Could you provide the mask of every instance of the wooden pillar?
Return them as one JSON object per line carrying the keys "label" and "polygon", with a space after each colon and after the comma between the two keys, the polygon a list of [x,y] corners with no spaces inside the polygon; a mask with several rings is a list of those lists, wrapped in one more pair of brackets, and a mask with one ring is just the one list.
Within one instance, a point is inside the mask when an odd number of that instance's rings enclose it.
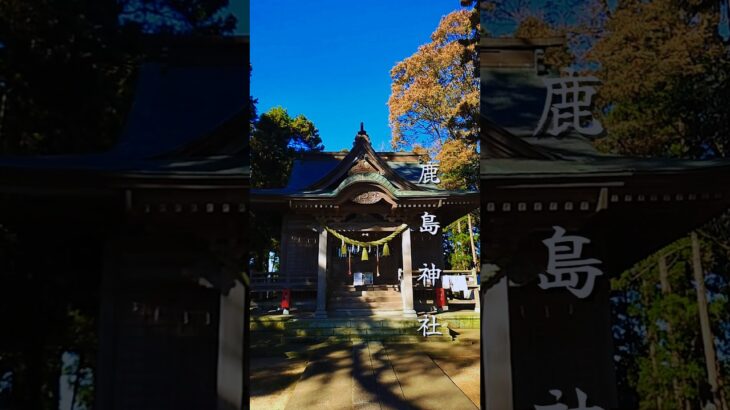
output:
{"label": "wooden pillar", "polygon": [[221,293],[220,298],[220,306],[218,336],[217,390],[218,410],[242,409],[244,399],[243,394],[244,378],[244,333],[245,329],[244,318],[246,289],[240,281],[236,280],[234,285],[227,294]]}
{"label": "wooden pillar", "polygon": [[327,288],[327,231],[321,226],[319,233],[319,238],[318,242],[319,246],[318,261],[317,295],[316,310],[314,314],[315,318],[326,318],[327,316],[326,306]]}
{"label": "wooden pillar", "polygon": [[511,361],[508,289],[508,277],[503,277],[500,281],[487,290],[484,297],[484,308],[482,314],[482,336],[483,350],[482,354],[483,366],[483,379],[485,396],[486,410],[513,410],[512,374]]}
{"label": "wooden pillar", "polygon": [[401,286],[401,292],[403,304],[403,311],[404,317],[413,318],[417,317],[416,313],[413,307],[413,293],[412,272],[411,243],[410,228],[406,228],[401,235],[402,241],[403,272]]}

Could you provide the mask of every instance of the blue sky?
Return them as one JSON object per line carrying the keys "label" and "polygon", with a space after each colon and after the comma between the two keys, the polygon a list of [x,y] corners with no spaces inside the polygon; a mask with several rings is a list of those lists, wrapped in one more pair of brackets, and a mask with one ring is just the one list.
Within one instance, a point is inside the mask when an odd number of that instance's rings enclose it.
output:
{"label": "blue sky", "polygon": [[275,106],[284,106],[292,116],[303,114],[313,121],[319,130],[327,151],[337,151],[350,147],[362,121],[375,149],[390,150],[387,101],[390,94],[390,69],[399,61],[413,54],[419,45],[428,42],[441,17],[460,7],[458,0],[372,0],[362,1],[320,0],[307,2],[290,0],[251,0],[251,17],[250,30],[252,72],[251,95],[258,100],[257,108],[260,115]]}

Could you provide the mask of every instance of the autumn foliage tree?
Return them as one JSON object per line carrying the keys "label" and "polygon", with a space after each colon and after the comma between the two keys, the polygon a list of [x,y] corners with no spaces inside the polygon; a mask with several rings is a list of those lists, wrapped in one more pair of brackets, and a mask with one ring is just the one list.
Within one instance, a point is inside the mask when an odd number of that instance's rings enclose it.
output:
{"label": "autumn foliage tree", "polygon": [[442,18],[436,29],[431,36],[431,42],[420,46],[413,55],[396,64],[391,71],[392,85],[388,104],[393,148],[400,149],[418,144],[427,147],[432,157],[441,162],[444,186],[448,188],[464,188],[475,185],[476,178],[468,172],[475,172],[478,159],[477,153],[479,98],[477,54],[476,50],[478,23],[477,9],[455,11]]}
{"label": "autumn foliage tree", "polygon": [[[479,12],[470,2],[465,2],[468,8],[455,11],[443,17],[432,34],[430,42],[420,46],[414,54],[395,65],[391,71],[391,93],[388,103],[393,149],[425,150],[424,156],[437,160],[440,165],[441,188],[456,190],[477,188],[479,171],[478,137],[479,87],[477,52],[476,48],[479,30]],[[451,268],[464,269],[479,263],[473,259],[475,237],[478,233],[478,211],[472,216],[468,216],[445,228],[446,250]]]}
{"label": "autumn foliage tree", "polygon": [[393,134],[391,143],[394,148],[401,148],[417,142],[426,142],[438,149],[451,139],[467,139],[473,142],[477,139],[478,129],[476,122],[479,107],[477,62],[476,49],[478,16],[476,10],[458,10],[442,18],[438,26],[431,36],[431,42],[420,46],[416,53],[395,65],[391,72],[391,95],[388,102],[390,112],[389,119]]}
{"label": "autumn foliage tree", "polygon": [[599,147],[607,151],[640,156],[658,155],[689,158],[730,155],[728,143],[730,111],[727,104],[720,102],[730,89],[729,63],[724,46],[717,33],[718,13],[710,8],[682,6],[683,2],[671,0],[621,1],[607,22],[605,35],[595,44],[589,55],[599,64],[598,76],[604,81],[599,90],[598,103],[604,113],[603,123],[608,131],[607,137],[600,142]]}

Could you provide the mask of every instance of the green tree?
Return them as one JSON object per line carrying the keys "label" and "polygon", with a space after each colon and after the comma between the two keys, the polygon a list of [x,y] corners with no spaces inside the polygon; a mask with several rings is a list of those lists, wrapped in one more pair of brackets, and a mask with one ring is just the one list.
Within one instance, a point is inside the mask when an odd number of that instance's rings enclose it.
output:
{"label": "green tree", "polygon": [[0,100],[4,96],[0,117],[0,153],[65,153],[94,151],[106,148],[114,141],[130,101],[130,79],[134,72],[132,56],[119,45],[121,40],[115,20],[117,9],[112,2],[103,1],[110,9],[90,8],[86,1],[34,1],[0,0],[0,76],[5,86],[0,88]]}
{"label": "green tree", "polygon": [[124,24],[133,24],[139,27],[145,33],[162,33],[208,35],[216,35],[224,33],[230,33],[236,28],[236,18],[230,13],[223,12],[229,4],[229,0],[122,0],[120,18]]}
{"label": "green tree", "polygon": [[[251,174],[252,186],[256,188],[277,188],[285,186],[290,176],[294,159],[298,153],[308,151],[322,151],[324,147],[314,124],[302,114],[292,118],[283,107],[275,107],[258,117],[253,126],[251,142]],[[281,230],[281,217],[262,211],[249,214],[251,231],[249,246],[254,270],[263,271],[267,270],[269,252],[280,253],[279,237]],[[255,112],[255,100],[252,100],[252,111]]]}
{"label": "green tree", "polygon": [[[79,153],[104,150],[111,147],[118,135],[130,105],[137,65],[143,58],[141,35],[166,33],[180,35],[229,33],[235,25],[233,16],[220,14],[228,0],[205,1],[193,0],[130,0],[119,2],[111,0],[88,1],[76,0],[44,0],[40,1],[0,0],[0,154],[34,154]],[[142,6],[160,11],[160,15],[135,11]]]}
{"label": "green tree", "polygon": [[[460,270],[468,270],[474,268],[478,268],[474,262],[474,255],[477,259],[477,265],[479,258],[478,250],[474,249],[476,256],[472,251],[472,240],[476,246],[479,242],[480,238],[479,233],[479,212],[477,211],[469,215],[460,218],[444,229],[447,260],[447,265],[449,269]],[[470,216],[472,220],[471,227],[469,221]]]}
{"label": "green tree", "polygon": [[[597,112],[608,133],[596,143],[601,150],[628,155],[691,158],[724,157],[728,155],[728,123],[730,108],[720,102],[730,89],[727,52],[716,31],[719,14],[714,5],[701,1],[689,2],[669,0],[634,1],[626,0],[618,3],[605,22],[605,28],[587,55],[596,63],[598,76],[604,83],[599,87]],[[615,281],[617,298],[616,335],[617,352],[625,364],[619,369],[628,385],[637,391],[641,408],[700,408],[710,398],[707,394],[708,378],[698,318],[697,290],[693,282],[693,261],[688,238],[682,238],[624,273]],[[709,310],[716,346],[727,347],[729,335],[723,329],[728,327],[727,303],[728,287],[727,253],[706,241],[702,246],[704,280],[708,290]],[[709,235],[718,242],[725,242],[730,232],[726,223]],[[727,368],[728,362],[726,358],[721,365]],[[718,220],[709,224],[718,228]]]}
{"label": "green tree", "polygon": [[309,151],[322,151],[324,147],[318,131],[313,123],[302,114],[292,118],[283,107],[275,107],[259,117],[254,127],[251,142],[252,157],[251,162],[252,186],[258,188],[273,188],[285,186],[289,177],[294,159],[298,152]]}
{"label": "green tree", "polygon": [[[640,398],[640,409],[670,408],[700,408],[708,398],[700,387],[707,383],[700,331],[698,324],[698,309],[695,286],[692,279],[692,252],[690,239],[686,236],[645,259],[612,281],[612,288],[629,301],[615,318],[615,324],[622,330],[614,334],[617,351],[621,354],[622,359],[635,360],[635,364],[624,370]],[[727,281],[715,273],[710,273],[706,281],[711,294],[710,313],[711,321],[716,324],[727,323],[728,318],[727,309]],[[718,267],[712,243],[705,241],[701,245],[704,266]],[[718,345],[726,338],[718,325],[715,334],[720,336]],[[636,347],[636,340],[644,341]]]}

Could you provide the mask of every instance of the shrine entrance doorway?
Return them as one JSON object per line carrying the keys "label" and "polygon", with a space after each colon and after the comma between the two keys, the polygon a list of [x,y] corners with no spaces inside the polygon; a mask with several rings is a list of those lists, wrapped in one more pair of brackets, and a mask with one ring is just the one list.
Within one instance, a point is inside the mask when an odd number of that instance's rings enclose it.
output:
{"label": "shrine entrance doorway", "polygon": [[[389,242],[389,255],[383,255],[383,247],[370,247],[367,260],[362,259],[362,250],[352,245],[346,245],[347,251],[344,255],[341,251],[342,244],[333,238],[328,247],[328,260],[332,262],[328,267],[328,278],[334,286],[341,285],[362,286],[375,285],[384,286],[388,285],[392,286],[399,285],[398,270],[401,266],[401,239],[397,237]],[[363,241],[373,241],[386,236],[390,232],[353,232],[349,237]]]}
{"label": "shrine entrance doorway", "polygon": [[[328,292],[328,314],[335,317],[344,316],[403,315],[403,301],[399,271],[402,266],[402,242],[399,234],[388,242],[388,251],[384,252],[384,245],[364,247],[346,244],[334,237],[328,242],[327,260]],[[370,242],[382,239],[393,233],[394,227],[375,226],[371,228],[354,230],[338,224],[337,232],[357,241]],[[363,247],[368,256],[363,260]]]}

